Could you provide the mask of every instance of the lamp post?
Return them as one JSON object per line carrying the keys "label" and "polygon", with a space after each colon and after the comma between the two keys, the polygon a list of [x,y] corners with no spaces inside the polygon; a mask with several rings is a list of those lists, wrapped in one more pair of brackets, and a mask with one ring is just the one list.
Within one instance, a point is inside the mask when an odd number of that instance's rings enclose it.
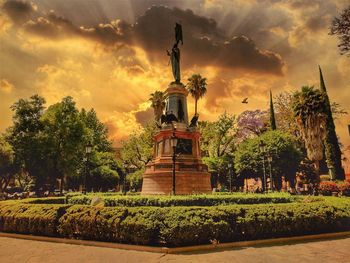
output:
{"label": "lamp post", "polygon": [[172,195],[175,195],[176,193],[176,177],[175,170],[176,154],[176,150],[178,139],[175,134],[175,132],[174,130],[172,137],[170,139],[171,146],[173,150],[173,154],[172,158],[173,164],[172,184]]}
{"label": "lamp post", "polygon": [[229,181],[230,189],[229,187],[231,193],[232,191],[232,165],[231,161],[228,165],[229,169]]}
{"label": "lamp post", "polygon": [[270,185],[270,189],[272,192],[274,187],[273,186],[272,169],[272,162],[273,158],[271,153],[269,153],[267,157],[267,158],[269,165]]}
{"label": "lamp post", "polygon": [[85,171],[84,186],[83,193],[86,194],[87,190],[87,179],[89,171],[89,158],[92,151],[92,147],[93,147],[90,141],[89,141],[85,148],[85,153],[86,155],[83,160],[85,161]]}
{"label": "lamp post", "polygon": [[265,194],[266,190],[266,179],[265,162],[265,150],[266,144],[261,140],[260,139],[259,148],[261,153],[262,153],[263,169],[263,191]]}

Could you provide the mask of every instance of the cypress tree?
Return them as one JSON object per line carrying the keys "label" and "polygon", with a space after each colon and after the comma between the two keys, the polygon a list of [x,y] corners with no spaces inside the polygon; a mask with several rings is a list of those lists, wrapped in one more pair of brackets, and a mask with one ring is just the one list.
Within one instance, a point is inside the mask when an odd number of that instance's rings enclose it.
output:
{"label": "cypress tree", "polygon": [[327,164],[328,169],[334,169],[334,179],[340,180],[344,180],[345,176],[341,161],[341,152],[337,136],[336,134],[334,120],[332,114],[330,102],[327,92],[323,77],[322,71],[319,65],[320,81],[320,89],[325,93],[326,99],[326,103],[325,107],[327,115],[326,126],[325,152]]}
{"label": "cypress tree", "polygon": [[272,95],[271,89],[270,91],[270,122],[271,130],[276,130],[276,124],[274,110]]}

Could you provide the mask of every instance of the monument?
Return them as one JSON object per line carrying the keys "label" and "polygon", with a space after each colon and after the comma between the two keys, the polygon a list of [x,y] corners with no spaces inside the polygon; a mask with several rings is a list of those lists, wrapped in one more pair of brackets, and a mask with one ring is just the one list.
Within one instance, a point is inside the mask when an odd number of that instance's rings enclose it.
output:
{"label": "monument", "polygon": [[158,133],[154,136],[154,150],[153,159],[147,164],[143,179],[142,190],[141,194],[180,194],[211,193],[210,177],[207,166],[202,163],[200,147],[200,134],[197,127],[198,116],[194,116],[189,125],[187,106],[187,100],[188,92],[185,87],[181,82],[180,67],[180,54],[179,43],[183,44],[182,29],[181,25],[176,22],[175,29],[175,42],[172,48],[171,52],[167,51],[171,64],[174,81],[170,83],[165,93],[166,106],[165,111],[160,120]]}

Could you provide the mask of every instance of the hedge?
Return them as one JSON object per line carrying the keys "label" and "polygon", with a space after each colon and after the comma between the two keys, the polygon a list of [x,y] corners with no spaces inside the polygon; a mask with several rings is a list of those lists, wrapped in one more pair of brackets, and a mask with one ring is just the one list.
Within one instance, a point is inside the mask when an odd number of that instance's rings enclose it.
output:
{"label": "hedge", "polygon": [[[105,196],[100,196],[104,201],[105,206],[110,207],[118,206],[127,207],[150,206],[164,207],[175,206],[211,206],[235,204],[250,204],[273,203],[290,203],[302,198],[300,197],[292,196],[284,194],[256,195],[238,194],[234,195],[203,195],[181,196]],[[80,195],[78,196],[73,196],[68,199],[68,204],[82,204],[89,205],[94,195]]]}
{"label": "hedge", "polygon": [[245,205],[233,205],[206,207],[97,207],[82,205],[71,205],[30,204],[13,201],[9,202],[0,202],[0,231],[52,236],[116,242],[132,244],[172,246],[179,246],[259,239],[330,232],[350,229],[350,198],[325,197],[323,201],[304,203],[261,204]]}
{"label": "hedge", "polygon": [[123,243],[136,244],[157,244],[159,239],[158,236],[160,225],[160,220],[162,216],[162,210],[151,208],[104,208],[84,206],[72,206],[71,208],[67,209],[66,214],[61,217],[59,221],[59,233],[65,237],[73,237],[77,238],[107,241],[111,241]]}
{"label": "hedge", "polygon": [[2,202],[0,206],[0,231],[7,232],[12,232],[26,234],[30,234],[50,236],[57,236],[58,219],[65,213],[65,209],[69,206],[51,204],[53,205],[44,205],[36,204],[34,205],[22,203],[8,202]]}

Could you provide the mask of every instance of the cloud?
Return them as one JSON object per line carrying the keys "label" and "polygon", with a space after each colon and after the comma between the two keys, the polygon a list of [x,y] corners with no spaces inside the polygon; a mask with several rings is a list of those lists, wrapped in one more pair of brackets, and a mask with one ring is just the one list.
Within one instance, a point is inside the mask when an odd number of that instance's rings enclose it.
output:
{"label": "cloud", "polygon": [[135,113],[135,115],[136,121],[144,127],[153,120],[154,120],[154,112],[152,108],[150,107],[145,110],[139,111]]}
{"label": "cloud", "polygon": [[7,15],[11,18],[14,23],[21,23],[27,20],[32,14],[36,10],[36,6],[31,2],[23,1],[19,1],[7,0],[3,3],[2,8]]}
{"label": "cloud", "polygon": [[137,46],[142,48],[147,52],[148,58],[153,62],[157,63],[162,63],[166,62],[165,50],[171,46],[174,41],[174,26],[175,22],[181,22],[183,26],[185,45],[181,47],[182,53],[182,68],[186,69],[196,64],[200,66],[206,66],[210,65],[224,68],[243,69],[265,74],[283,75],[283,71],[284,63],[280,55],[268,50],[259,49],[253,40],[243,35],[229,38],[218,28],[215,20],[202,16],[196,15],[192,10],[183,10],[179,8],[170,8],[163,6],[151,6],[142,16],[138,17],[134,24],[130,24],[122,20],[118,20],[88,28],[82,27],[78,27],[68,20],[57,15],[52,11],[47,14],[28,21],[24,24],[24,28],[27,32],[51,39],[64,38],[73,36],[80,37],[96,41],[106,46],[121,45]]}
{"label": "cloud", "polygon": [[6,93],[7,94],[11,93],[14,87],[9,81],[5,79],[1,79],[0,82],[0,92]]}
{"label": "cloud", "polygon": [[26,22],[23,26],[25,30],[31,33],[41,36],[49,38],[63,38],[69,36],[76,35],[80,35],[80,29],[74,25],[68,20],[62,17],[58,16],[52,11],[44,17],[39,17],[35,20],[30,20]]}

